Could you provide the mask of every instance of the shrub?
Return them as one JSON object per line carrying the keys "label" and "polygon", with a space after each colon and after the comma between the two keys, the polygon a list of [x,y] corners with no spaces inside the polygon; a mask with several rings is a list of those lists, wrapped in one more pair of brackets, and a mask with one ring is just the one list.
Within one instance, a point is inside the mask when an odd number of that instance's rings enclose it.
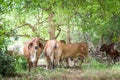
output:
{"label": "shrub", "polygon": [[2,51],[0,51],[0,74],[4,76],[10,76],[16,74],[15,63],[14,65],[15,59],[13,57],[7,54]]}
{"label": "shrub", "polygon": [[27,62],[24,56],[14,56],[15,58],[15,66],[17,70],[17,71],[26,70],[27,68]]}

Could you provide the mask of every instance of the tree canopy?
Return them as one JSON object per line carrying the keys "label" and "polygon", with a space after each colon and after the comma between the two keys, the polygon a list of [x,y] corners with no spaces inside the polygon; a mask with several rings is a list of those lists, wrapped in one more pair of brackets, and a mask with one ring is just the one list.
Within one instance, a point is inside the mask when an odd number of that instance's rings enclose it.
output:
{"label": "tree canopy", "polygon": [[98,41],[102,39],[103,41],[108,42],[120,41],[120,34],[119,36],[120,30],[120,1],[118,0],[73,0],[24,0],[1,0],[0,3],[0,33],[1,39],[0,37],[0,42],[1,46],[5,41],[5,44],[11,40],[11,38],[15,40],[19,38],[23,38],[23,42],[26,38],[34,37],[32,36],[38,36],[42,38],[43,39],[50,39],[50,36],[55,36],[51,38],[64,39],[66,39],[66,35],[65,37],[66,32],[69,32],[70,36],[70,38],[72,42],[83,41],[87,38],[91,38],[90,39],[93,43],[97,43]]}

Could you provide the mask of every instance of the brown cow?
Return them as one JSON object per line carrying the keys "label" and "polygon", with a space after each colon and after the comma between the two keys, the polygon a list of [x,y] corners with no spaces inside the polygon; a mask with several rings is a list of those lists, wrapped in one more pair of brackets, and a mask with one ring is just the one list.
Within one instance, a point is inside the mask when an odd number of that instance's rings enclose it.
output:
{"label": "brown cow", "polygon": [[59,58],[58,57],[61,53],[62,49],[61,51],[61,45],[59,41],[55,40],[48,40],[46,43],[45,48],[44,46],[44,51],[43,52],[46,59],[47,64],[46,65],[46,69],[50,68],[53,69],[54,69],[55,63],[58,64],[56,63],[60,60],[58,60]]}
{"label": "brown cow", "polygon": [[83,42],[75,43],[70,44],[66,44],[63,42],[61,42],[62,49],[62,53],[60,57],[60,63],[64,58],[66,60],[67,66],[68,68],[69,66],[68,58],[75,59],[73,58],[78,58],[82,59],[80,66],[83,62],[83,59],[88,57],[88,47],[87,43]]}
{"label": "brown cow", "polygon": [[109,55],[114,61],[120,54],[114,47],[114,43],[112,43],[108,45],[106,44],[102,44],[100,50],[101,51],[105,51],[107,55]]}
{"label": "brown cow", "polygon": [[36,72],[36,68],[39,57],[40,56],[42,52],[44,47],[43,47],[42,43],[41,43],[39,38],[35,37],[37,38],[33,38],[32,40],[26,42],[23,49],[24,54],[27,59],[28,67],[29,67],[29,71],[30,73],[30,68],[33,66],[35,69]]}

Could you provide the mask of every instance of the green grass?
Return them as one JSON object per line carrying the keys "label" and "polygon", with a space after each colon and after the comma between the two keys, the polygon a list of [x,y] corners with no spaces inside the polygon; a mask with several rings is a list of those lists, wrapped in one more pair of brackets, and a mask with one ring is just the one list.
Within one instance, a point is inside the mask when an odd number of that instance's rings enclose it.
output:
{"label": "green grass", "polygon": [[105,69],[111,67],[111,65],[105,64],[100,62],[93,58],[91,58],[89,63],[84,64],[86,63],[84,63],[82,66],[83,69],[97,69],[95,70]]}
{"label": "green grass", "polygon": [[88,80],[88,79],[93,80],[120,80],[120,63],[112,64],[113,65],[109,64],[102,63],[98,61],[93,58],[91,58],[89,63],[88,64],[84,64],[83,63],[82,68],[85,72],[80,75],[83,79]]}
{"label": "green grass", "polygon": [[44,68],[38,67],[37,68],[37,72],[35,73],[33,69],[30,74],[29,74],[28,70],[20,69],[22,70],[17,71],[18,75],[11,77],[4,77],[0,75],[0,80],[43,80],[41,79],[46,80],[64,80],[62,79],[67,80],[120,80],[120,63],[117,63],[113,65],[110,65],[102,63],[92,58],[91,58],[89,63],[84,63],[82,66],[82,68],[71,68],[67,69],[63,68],[57,68],[54,70],[45,70]]}
{"label": "green grass", "polygon": [[80,75],[83,79],[87,79],[98,80],[119,80],[120,78],[120,71],[116,69],[113,69],[109,68],[107,69],[99,70],[93,69],[89,70],[91,69],[87,70],[89,69],[85,70],[85,72]]}

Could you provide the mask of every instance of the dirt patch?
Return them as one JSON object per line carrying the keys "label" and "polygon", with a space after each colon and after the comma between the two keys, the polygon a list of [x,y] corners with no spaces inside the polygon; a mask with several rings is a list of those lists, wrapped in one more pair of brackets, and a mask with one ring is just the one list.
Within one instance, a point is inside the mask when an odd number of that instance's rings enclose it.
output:
{"label": "dirt patch", "polygon": [[[38,68],[37,70],[39,71],[37,73],[31,72],[29,75],[27,71],[27,73],[22,73],[20,76],[4,78],[4,80],[120,80],[120,69],[114,68],[116,69],[111,69],[113,68],[109,69],[109,68],[103,70],[89,69],[72,68],[66,69],[62,68],[61,70],[61,68],[57,68],[54,70],[46,70],[42,68]],[[0,79],[2,79],[1,77]]]}
{"label": "dirt patch", "polygon": [[41,75],[37,75],[37,76],[32,79],[34,80],[45,80],[44,77],[40,74]]}
{"label": "dirt patch", "polygon": [[42,79],[41,78],[41,74],[40,76],[36,76],[36,78],[34,80],[120,80],[120,71],[116,70],[108,70],[110,69],[102,70],[91,70],[93,69],[89,70],[85,70],[73,68],[69,68],[71,69],[66,69],[66,71],[64,72],[59,72],[61,73],[57,72],[51,72],[49,75],[51,76],[47,77],[47,75],[42,76]]}
{"label": "dirt patch", "polygon": [[84,73],[84,71],[76,69],[68,69],[68,71],[64,74],[62,74],[62,78],[65,80],[81,80],[83,79],[79,76],[83,73]]}

